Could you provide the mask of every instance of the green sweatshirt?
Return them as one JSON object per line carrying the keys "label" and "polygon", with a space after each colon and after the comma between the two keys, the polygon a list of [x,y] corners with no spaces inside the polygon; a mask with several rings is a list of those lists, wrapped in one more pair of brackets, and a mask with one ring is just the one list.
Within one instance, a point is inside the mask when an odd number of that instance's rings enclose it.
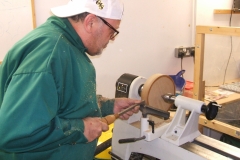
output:
{"label": "green sweatshirt", "polygon": [[4,59],[0,69],[0,160],[74,160],[93,159],[94,152],[97,144],[97,139],[89,143],[84,135],[84,124],[82,119],[86,117],[100,117],[113,113],[113,101],[111,100],[102,103],[101,111],[99,108],[96,93],[96,78],[95,69],[89,58],[85,53],[86,49],[81,40],[67,19],[63,19],[55,17],[50,17],[44,24],[31,32],[13,46]]}

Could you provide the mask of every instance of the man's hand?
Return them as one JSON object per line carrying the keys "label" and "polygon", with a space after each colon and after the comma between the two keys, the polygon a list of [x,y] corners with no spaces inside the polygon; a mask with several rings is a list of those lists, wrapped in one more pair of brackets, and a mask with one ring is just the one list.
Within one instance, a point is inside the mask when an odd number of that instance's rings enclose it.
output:
{"label": "man's hand", "polygon": [[103,131],[107,131],[109,128],[107,124],[102,122],[100,118],[94,117],[96,118],[90,117],[88,117],[83,119],[84,125],[84,134],[87,139],[88,139],[88,142],[90,142],[101,136],[101,135]]}
{"label": "man's hand", "polygon": [[[118,113],[124,109],[129,107],[130,106],[136,104],[134,103],[139,103],[142,101],[133,99],[125,98],[115,98],[114,108],[113,112],[114,110],[114,113]],[[131,110],[120,116],[121,119],[125,120],[127,119],[135,113],[137,113],[139,110],[139,106],[136,106],[135,108]]]}

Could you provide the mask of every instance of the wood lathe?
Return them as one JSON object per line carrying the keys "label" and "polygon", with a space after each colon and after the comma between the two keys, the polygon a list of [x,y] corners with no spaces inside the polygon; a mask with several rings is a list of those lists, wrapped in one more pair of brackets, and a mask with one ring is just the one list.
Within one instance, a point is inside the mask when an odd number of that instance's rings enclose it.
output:
{"label": "wood lathe", "polygon": [[[204,102],[179,95],[175,97],[175,85],[172,79],[166,75],[156,74],[147,79],[143,77],[129,74],[124,74],[116,81],[116,97],[126,97],[144,100],[145,104],[141,104],[139,113],[135,114],[126,120],[117,119],[114,124],[112,140],[112,145],[110,153],[112,155],[112,159],[125,160],[131,159],[132,154],[145,155],[163,160],[188,160],[192,159],[196,160],[217,159],[240,159],[240,149],[201,134],[198,130],[198,120],[200,114],[205,114],[206,118],[210,120],[214,119],[216,116],[220,106],[216,103],[212,102],[207,105]],[[172,117],[169,111],[173,104],[178,108]]]}

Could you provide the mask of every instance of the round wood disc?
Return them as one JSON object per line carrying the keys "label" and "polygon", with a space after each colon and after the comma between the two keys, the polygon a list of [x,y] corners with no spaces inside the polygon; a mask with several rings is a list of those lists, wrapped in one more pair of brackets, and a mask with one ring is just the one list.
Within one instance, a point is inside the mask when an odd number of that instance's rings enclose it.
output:
{"label": "round wood disc", "polygon": [[155,74],[148,78],[147,80],[144,84],[141,94],[141,99],[144,100],[145,100],[146,105],[148,105],[154,108],[160,109],[165,111],[169,111],[170,107],[171,109],[172,104],[167,103],[163,100],[162,95],[169,93],[175,95],[175,86],[174,82],[170,76],[166,75],[159,74]]}

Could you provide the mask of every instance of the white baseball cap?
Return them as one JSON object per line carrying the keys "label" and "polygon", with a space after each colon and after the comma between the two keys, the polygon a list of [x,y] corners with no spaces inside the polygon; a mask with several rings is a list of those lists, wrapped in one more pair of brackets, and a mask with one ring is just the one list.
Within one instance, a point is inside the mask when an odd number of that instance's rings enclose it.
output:
{"label": "white baseball cap", "polygon": [[55,16],[60,17],[69,17],[80,14],[86,12],[94,14],[101,17],[106,18],[112,19],[121,20],[123,13],[124,8],[123,7],[123,2],[122,4],[121,0],[70,0],[67,5],[60,6],[52,8],[51,7],[51,11]]}

